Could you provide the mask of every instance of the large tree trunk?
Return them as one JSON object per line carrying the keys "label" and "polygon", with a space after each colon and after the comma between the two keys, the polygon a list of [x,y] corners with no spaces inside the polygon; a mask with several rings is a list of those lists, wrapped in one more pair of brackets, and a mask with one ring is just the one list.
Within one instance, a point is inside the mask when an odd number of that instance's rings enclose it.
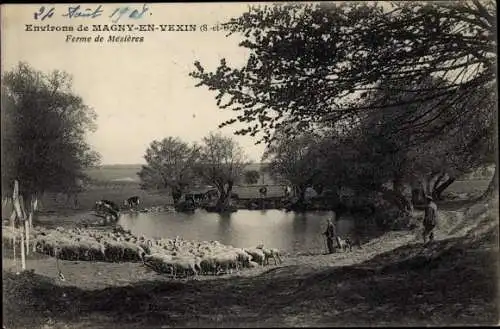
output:
{"label": "large tree trunk", "polygon": [[425,195],[432,195],[434,189],[438,184],[444,177],[442,174],[443,173],[435,172],[429,176],[425,178],[423,186],[424,188]]}
{"label": "large tree trunk", "polygon": [[412,210],[413,210],[412,203],[400,192],[396,190],[391,190],[383,188],[381,191],[384,199],[394,205],[401,211],[408,214],[411,214]]}
{"label": "large tree trunk", "polygon": [[395,179],[393,183],[394,190],[397,201],[400,206],[398,207],[404,212],[410,214],[413,212],[413,205],[410,199],[407,198],[404,194],[404,189],[405,187],[402,180],[398,179]]}
{"label": "large tree trunk", "polygon": [[481,199],[487,199],[497,197],[498,191],[498,165],[496,165],[495,168],[494,174],[487,188],[483,194],[480,198]]}
{"label": "large tree trunk", "polygon": [[452,177],[449,177],[445,182],[440,185],[439,185],[436,183],[432,192],[432,196],[434,200],[441,200],[442,198],[442,194],[454,181],[455,183],[456,178]]}
{"label": "large tree trunk", "polygon": [[439,174],[438,174],[437,178],[434,183],[433,190],[434,191],[437,187],[443,180],[447,175],[447,174],[443,172]]}
{"label": "large tree trunk", "polygon": [[421,188],[417,187],[419,188],[412,188],[412,203],[413,207],[417,206],[418,205],[422,205],[424,202],[424,192]]}
{"label": "large tree trunk", "polygon": [[171,189],[171,193],[174,204],[174,206],[177,206],[182,196],[182,192],[179,188],[173,187]]}
{"label": "large tree trunk", "polygon": [[304,211],[306,210],[305,197],[306,187],[302,186],[297,186],[296,188],[295,186],[297,200],[296,201],[292,206],[292,209],[296,211]]}
{"label": "large tree trunk", "polygon": [[38,210],[40,206],[39,205],[40,202],[38,193],[31,193],[27,199],[27,203],[26,206],[29,205],[29,209],[27,206],[26,208],[29,227],[32,228],[33,226],[33,222],[36,217],[36,213]]}
{"label": "large tree trunk", "polygon": [[218,212],[222,212],[226,211],[229,207],[229,203],[232,190],[233,186],[234,183],[231,181],[227,183],[227,189],[223,186],[222,185],[219,189],[219,196],[218,200],[216,204],[216,211]]}
{"label": "large tree trunk", "polygon": [[411,200],[413,207],[418,206],[424,204],[424,196],[425,194],[423,186],[421,179],[416,179],[412,181],[411,186]]}
{"label": "large tree trunk", "polygon": [[319,196],[320,195],[323,193],[324,187],[322,184],[315,184],[313,187],[313,188]]}

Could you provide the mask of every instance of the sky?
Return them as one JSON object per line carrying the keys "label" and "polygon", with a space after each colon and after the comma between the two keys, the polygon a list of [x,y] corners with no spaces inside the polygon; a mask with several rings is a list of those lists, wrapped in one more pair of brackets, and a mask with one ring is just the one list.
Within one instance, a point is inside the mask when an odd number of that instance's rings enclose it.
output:
{"label": "sky", "polygon": [[[1,30],[2,47],[1,51],[2,71],[10,70],[20,61],[28,62],[35,69],[47,72],[57,69],[68,72],[73,78],[73,89],[97,114],[97,131],[88,135],[88,143],[101,154],[101,164],[141,164],[146,162],[143,157],[150,142],[170,136],[177,136],[187,142],[198,142],[209,133],[219,131],[224,135],[233,137],[243,148],[250,161],[259,162],[264,150],[264,145],[255,145],[256,139],[249,136],[237,136],[232,133],[243,126],[235,125],[219,129],[218,124],[235,116],[231,111],[219,109],[216,105],[215,92],[203,87],[194,87],[197,81],[188,75],[194,68],[194,62],[198,60],[210,71],[214,70],[221,59],[225,57],[229,65],[238,67],[244,64],[248,55],[246,49],[238,46],[242,36],[226,37],[223,31],[200,31],[200,26],[206,23],[209,27],[239,15],[247,10],[249,3],[215,3],[117,4],[102,4],[100,16],[95,18],[62,16],[76,5],[66,4],[46,5],[44,11],[40,11],[41,5],[28,4],[16,5],[2,5]],[[130,7],[115,24],[153,24],[157,27],[161,24],[197,24],[197,31],[109,32],[92,31],[92,24],[114,24],[110,16],[116,9]],[[26,24],[42,26],[71,26],[75,29],[80,25],[89,27],[90,31],[26,31]],[[108,35],[144,37],[142,43],[107,43]],[[103,36],[106,42],[67,42],[68,35],[94,38],[99,35]],[[100,4],[80,4],[79,12],[84,13],[87,8],[95,10]],[[145,14],[135,19],[129,17],[133,8]],[[40,20],[48,13],[53,13],[50,17]],[[35,13],[40,13],[36,21],[34,17]]]}

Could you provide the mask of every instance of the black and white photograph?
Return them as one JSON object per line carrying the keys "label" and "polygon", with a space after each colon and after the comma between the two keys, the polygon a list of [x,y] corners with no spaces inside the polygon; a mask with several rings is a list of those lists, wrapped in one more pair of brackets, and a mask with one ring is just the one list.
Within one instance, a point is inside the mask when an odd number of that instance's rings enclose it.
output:
{"label": "black and white photograph", "polygon": [[497,47],[497,3],[492,0],[462,1],[185,2],[139,3],[5,3],[0,6],[1,82],[1,134],[3,329],[35,329],[286,327],[500,326]]}

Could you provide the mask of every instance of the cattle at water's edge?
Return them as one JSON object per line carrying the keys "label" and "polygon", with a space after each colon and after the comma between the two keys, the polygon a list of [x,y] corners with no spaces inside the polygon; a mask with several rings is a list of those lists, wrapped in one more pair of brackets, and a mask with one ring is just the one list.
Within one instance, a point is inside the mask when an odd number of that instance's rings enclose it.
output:
{"label": "cattle at water's edge", "polygon": [[114,202],[107,200],[100,200],[96,202],[95,206],[95,210],[97,214],[97,215],[102,216],[108,217],[110,215],[116,220],[114,221],[118,221],[120,214],[120,210],[118,206]]}
{"label": "cattle at water's edge", "polygon": [[139,206],[140,202],[140,198],[137,196],[133,196],[125,200],[124,201],[124,206],[125,206],[131,209],[135,209],[137,210]]}

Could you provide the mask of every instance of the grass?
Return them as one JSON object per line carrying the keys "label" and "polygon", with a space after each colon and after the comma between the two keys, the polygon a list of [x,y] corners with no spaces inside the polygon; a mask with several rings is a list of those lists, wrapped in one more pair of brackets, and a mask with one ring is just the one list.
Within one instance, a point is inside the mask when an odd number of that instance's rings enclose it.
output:
{"label": "grass", "polygon": [[132,196],[139,196],[141,199],[141,207],[149,207],[159,205],[171,204],[172,200],[170,194],[166,191],[148,191],[140,189],[139,184],[135,183],[116,183],[112,185],[101,185],[93,186],[78,195],[78,207],[74,210],[70,201],[66,202],[65,196],[53,194],[46,194],[42,200],[42,211],[55,211],[60,212],[66,210],[66,212],[83,211],[91,210],[94,206],[97,200],[105,199],[110,200],[122,206],[124,200]]}

